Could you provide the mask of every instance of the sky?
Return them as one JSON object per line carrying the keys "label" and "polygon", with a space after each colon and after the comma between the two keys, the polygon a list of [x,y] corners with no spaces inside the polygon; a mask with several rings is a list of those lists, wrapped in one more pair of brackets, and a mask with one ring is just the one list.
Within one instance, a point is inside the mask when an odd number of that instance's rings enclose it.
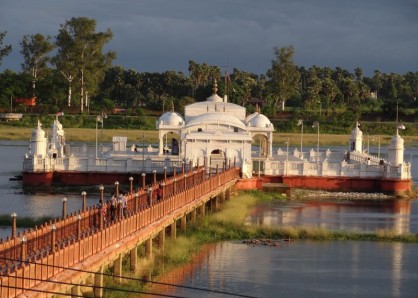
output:
{"label": "sky", "polygon": [[0,31],[8,31],[2,46],[12,44],[13,52],[2,59],[0,70],[11,69],[19,72],[23,61],[20,44],[23,36],[39,33],[56,37],[60,26],[73,17],[87,17],[97,20],[97,32],[110,28],[114,36],[104,49],[115,51],[118,57],[113,64],[141,72],[162,72],[168,70],[182,71],[187,74],[188,60],[220,66],[223,70],[236,68],[240,70],[264,75],[270,67],[274,56],[274,49],[291,45],[295,48],[294,62],[299,66],[341,67],[353,73],[356,67],[362,68],[364,75],[372,76],[375,69],[388,74],[392,72],[401,74],[418,71],[418,0],[221,0],[0,0]]}

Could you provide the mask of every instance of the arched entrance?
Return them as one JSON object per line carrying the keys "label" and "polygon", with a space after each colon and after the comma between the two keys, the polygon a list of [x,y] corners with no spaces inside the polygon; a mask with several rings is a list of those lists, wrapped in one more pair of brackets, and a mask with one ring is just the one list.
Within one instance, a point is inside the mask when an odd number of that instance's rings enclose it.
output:
{"label": "arched entrance", "polygon": [[224,165],[225,159],[225,155],[223,151],[219,149],[215,149],[211,151],[209,157],[209,167],[213,170],[211,171],[216,170],[216,166],[217,167],[220,169],[222,169]]}
{"label": "arched entrance", "polygon": [[266,136],[262,134],[257,134],[253,136],[252,160],[253,162],[252,166],[253,168],[253,173],[257,173],[258,178],[259,176],[263,174],[264,170],[264,166],[265,160],[268,155],[268,140]]}
{"label": "arched entrance", "polygon": [[163,154],[168,155],[179,155],[180,153],[180,135],[174,132],[170,131],[163,135]]}
{"label": "arched entrance", "polygon": [[258,134],[253,136],[253,146],[254,148],[252,150],[253,152],[256,151],[257,155],[253,157],[267,157],[268,155],[268,140],[266,136],[261,134]]}

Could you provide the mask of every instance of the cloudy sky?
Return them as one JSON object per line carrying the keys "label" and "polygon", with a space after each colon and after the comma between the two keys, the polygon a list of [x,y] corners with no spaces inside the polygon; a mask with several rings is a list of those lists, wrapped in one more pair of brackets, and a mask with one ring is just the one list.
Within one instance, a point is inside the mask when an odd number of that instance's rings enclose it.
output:
{"label": "cloudy sky", "polygon": [[296,65],[308,67],[314,65],[334,68],[338,66],[353,72],[354,68],[361,67],[366,75],[372,75],[376,69],[386,73],[394,72],[402,74],[409,71],[418,72],[418,0],[224,0],[0,0],[0,31],[8,31],[2,45],[12,44],[13,52],[3,59],[0,72],[8,68],[19,71],[22,60],[19,43],[23,35],[39,33],[56,36],[60,25],[73,17],[85,17],[97,19],[97,31],[112,30],[114,37],[106,49],[117,51],[117,58],[114,64],[140,71],[160,72],[167,70],[187,71],[189,60],[212,65],[225,66],[259,74],[265,73],[271,65],[274,47],[295,46],[295,61]]}

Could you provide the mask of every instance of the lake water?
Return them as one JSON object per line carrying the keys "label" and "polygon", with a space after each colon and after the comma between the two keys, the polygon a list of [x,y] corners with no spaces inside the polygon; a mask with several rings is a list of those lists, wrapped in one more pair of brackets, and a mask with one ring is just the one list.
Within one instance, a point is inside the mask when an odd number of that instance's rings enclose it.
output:
{"label": "lake water", "polygon": [[[418,289],[418,244],[345,241],[297,241],[282,244],[278,247],[248,246],[239,242],[224,242],[204,250],[196,262],[182,268],[166,278],[180,284],[260,297],[417,297]],[[273,225],[301,225],[341,230],[374,231],[381,228],[390,229],[403,233],[407,232],[418,233],[418,201],[365,201],[323,200],[310,202],[270,203],[257,206],[248,217],[249,222]],[[43,215],[60,216],[63,196],[68,198],[68,212],[73,212],[81,208],[80,188],[55,189],[51,188],[39,193],[29,193],[23,190],[20,182],[8,179],[20,173],[23,155],[27,150],[27,142],[0,141],[0,161],[2,166],[0,170],[0,214],[8,214],[15,212],[20,216],[38,217]],[[181,289],[164,290],[167,294],[188,297],[230,297],[225,295]],[[88,205],[98,204],[98,190],[92,189],[88,191]],[[406,156],[410,156],[413,164],[413,177],[417,177],[418,156],[407,150]],[[2,227],[0,231],[0,238],[10,234],[10,228]]]}
{"label": "lake water", "polygon": [[[185,266],[186,270],[177,270],[164,280],[170,282],[198,288],[207,288],[218,291],[240,294],[256,297],[411,297],[417,297],[418,285],[418,244],[364,242],[358,241],[296,241],[276,247],[258,246],[251,246],[237,242],[225,242],[208,249],[193,266]],[[163,293],[183,297],[233,297],[231,296],[185,289],[165,287]],[[151,291],[158,291],[158,288],[152,288]]]}

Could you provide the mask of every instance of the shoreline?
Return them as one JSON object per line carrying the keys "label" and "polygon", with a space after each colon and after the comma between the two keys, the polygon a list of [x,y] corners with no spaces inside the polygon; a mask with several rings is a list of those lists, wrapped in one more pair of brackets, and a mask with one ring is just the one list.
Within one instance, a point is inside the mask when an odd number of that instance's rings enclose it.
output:
{"label": "shoreline", "polygon": [[[100,142],[107,143],[111,143],[113,136],[126,136],[130,142],[142,143],[144,135],[145,144],[153,143],[157,143],[158,139],[158,130],[124,129],[100,129],[99,134]],[[15,141],[29,141],[31,137],[31,133],[34,128],[10,127],[4,125],[0,125],[0,140]],[[67,142],[95,142],[96,129],[88,128],[65,128]],[[324,134],[320,134],[320,147],[333,146],[347,146],[349,142],[350,134]],[[288,133],[274,132],[273,143],[276,146],[286,147],[285,141],[289,140],[290,147],[300,147],[300,133]],[[313,133],[303,133],[303,146],[317,146],[317,134]],[[413,136],[401,135],[407,146],[414,147],[418,147],[418,136]],[[388,135],[380,135],[380,147],[389,146],[392,136]],[[377,141],[370,141],[370,147],[378,147]],[[51,131],[49,127],[43,128],[46,132]],[[363,140],[367,143],[367,137]]]}
{"label": "shoreline", "polygon": [[[316,190],[300,189],[295,188],[290,191],[290,200],[317,200],[332,199],[337,201],[346,200],[389,200],[398,199],[396,196],[383,194],[384,193],[380,193],[350,192],[332,192],[320,190]],[[416,197],[413,197],[407,198],[412,199]]]}

